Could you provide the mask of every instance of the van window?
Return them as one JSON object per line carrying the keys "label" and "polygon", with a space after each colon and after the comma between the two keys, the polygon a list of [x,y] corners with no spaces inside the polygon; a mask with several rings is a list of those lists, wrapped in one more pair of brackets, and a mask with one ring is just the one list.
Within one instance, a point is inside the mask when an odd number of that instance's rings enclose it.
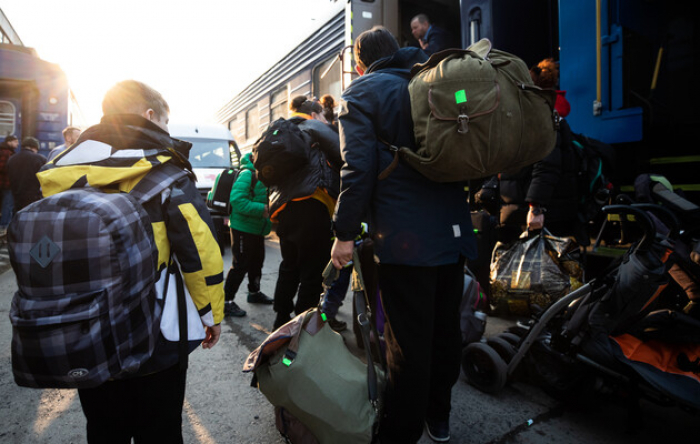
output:
{"label": "van window", "polygon": [[226,168],[231,166],[233,148],[232,143],[226,140],[214,139],[186,139],[193,144],[189,158],[193,168],[214,168],[212,167]]}

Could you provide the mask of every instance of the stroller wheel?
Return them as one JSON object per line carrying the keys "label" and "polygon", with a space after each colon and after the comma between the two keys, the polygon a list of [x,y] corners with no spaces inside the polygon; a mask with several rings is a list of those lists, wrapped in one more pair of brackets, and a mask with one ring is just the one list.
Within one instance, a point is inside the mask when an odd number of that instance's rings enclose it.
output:
{"label": "stroller wheel", "polygon": [[514,333],[507,332],[503,332],[495,336],[497,336],[505,340],[510,344],[515,347],[518,345],[522,337]]}
{"label": "stroller wheel", "polygon": [[494,349],[487,345],[479,342],[468,345],[463,351],[462,358],[462,368],[469,383],[478,389],[486,393],[497,393],[505,386],[507,379],[507,365]]}
{"label": "stroller wheel", "polygon": [[512,359],[516,355],[516,350],[513,345],[500,335],[496,335],[487,339],[487,345],[494,349],[507,365]]}

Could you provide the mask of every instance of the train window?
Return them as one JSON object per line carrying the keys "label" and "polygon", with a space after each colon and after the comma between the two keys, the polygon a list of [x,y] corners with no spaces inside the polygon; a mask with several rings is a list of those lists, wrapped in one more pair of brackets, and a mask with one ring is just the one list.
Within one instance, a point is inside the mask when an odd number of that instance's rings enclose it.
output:
{"label": "train window", "polygon": [[314,87],[315,95],[318,97],[328,94],[332,95],[337,101],[341,94],[341,63],[337,55],[334,54],[331,58],[327,59],[315,67],[313,73]]}
{"label": "train window", "polygon": [[279,118],[286,118],[288,114],[288,96],[287,85],[279,89],[271,94],[270,103],[270,121],[273,122]]}
{"label": "train window", "polygon": [[255,106],[246,111],[246,139],[251,139],[257,137],[259,133],[259,112],[257,106]]}
{"label": "train window", "polygon": [[0,101],[0,136],[4,137],[11,134],[15,134],[16,118],[16,112],[14,104],[10,102],[6,101]]}

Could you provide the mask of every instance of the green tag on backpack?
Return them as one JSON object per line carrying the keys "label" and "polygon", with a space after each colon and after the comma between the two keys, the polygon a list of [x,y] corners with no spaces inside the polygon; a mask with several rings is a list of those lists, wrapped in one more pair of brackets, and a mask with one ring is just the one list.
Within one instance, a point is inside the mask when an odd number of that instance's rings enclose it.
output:
{"label": "green tag on backpack", "polygon": [[459,104],[467,102],[466,90],[461,90],[456,92],[455,93],[455,99],[457,104]]}

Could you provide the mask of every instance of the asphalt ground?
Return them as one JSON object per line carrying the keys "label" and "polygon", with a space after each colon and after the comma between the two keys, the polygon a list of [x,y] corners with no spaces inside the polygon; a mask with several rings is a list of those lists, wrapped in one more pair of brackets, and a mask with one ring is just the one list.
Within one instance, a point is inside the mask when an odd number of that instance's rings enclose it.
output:
{"label": "asphalt ground", "polygon": [[[567,402],[555,400],[527,381],[514,379],[495,395],[483,393],[471,386],[462,375],[453,389],[453,408],[451,418],[452,443],[468,444],[532,443],[536,444],[695,443],[700,435],[699,417],[673,407],[662,407],[642,401],[640,411],[629,410],[621,400],[594,393],[585,393]],[[270,305],[247,304],[245,282],[235,299],[248,315],[241,318],[227,318],[223,321],[221,341],[211,350],[197,350],[191,355],[183,417],[183,435],[186,443],[246,443],[279,444],[284,442],[275,429],[272,406],[256,388],[250,386],[251,377],[241,371],[245,359],[267,336],[275,317]],[[16,444],[41,443],[85,443],[85,422],[75,390],[41,390],[18,387],[12,380],[10,346],[12,333],[8,315],[11,298],[16,290],[14,275],[6,262],[6,248],[2,246],[0,284],[0,443]],[[279,245],[273,235],[266,240],[266,261],[263,269],[262,292],[273,295],[280,260]],[[513,323],[514,319],[488,317],[486,336],[496,335]],[[351,323],[351,307],[347,298],[339,314],[339,319]],[[352,332],[348,330],[342,333],[348,347],[359,355]],[[418,443],[425,444],[432,442],[425,434]],[[231,258],[228,250],[224,259],[227,269]]]}

